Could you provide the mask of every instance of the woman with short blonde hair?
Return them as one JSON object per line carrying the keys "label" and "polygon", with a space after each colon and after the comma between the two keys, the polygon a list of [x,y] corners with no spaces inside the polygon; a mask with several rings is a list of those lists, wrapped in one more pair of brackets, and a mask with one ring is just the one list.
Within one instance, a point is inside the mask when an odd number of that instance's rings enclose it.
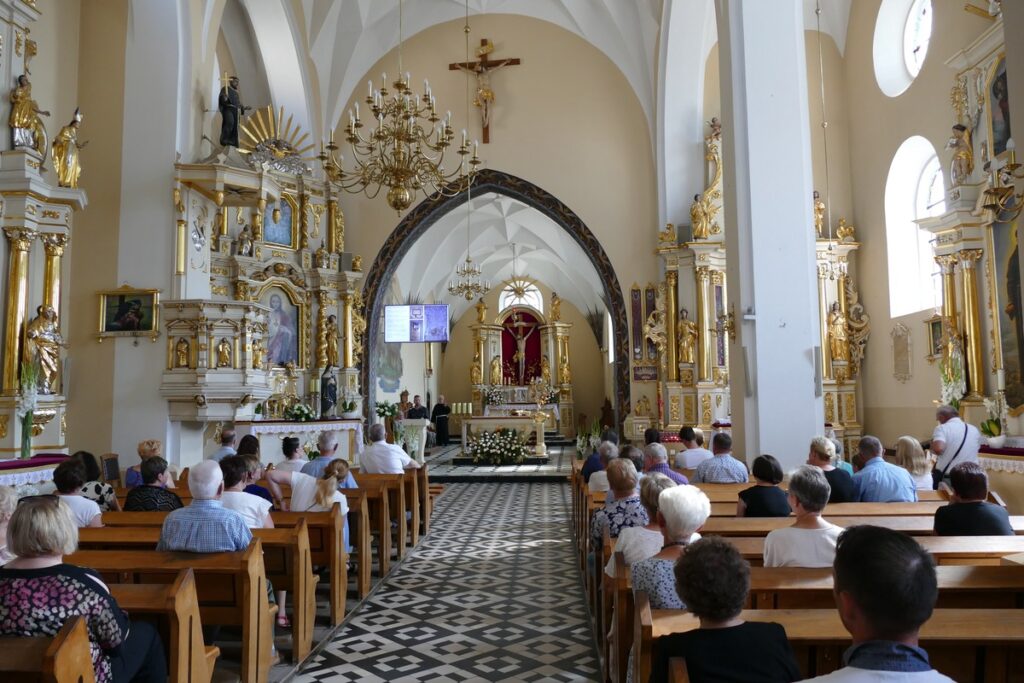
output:
{"label": "woman with short blonde hair", "polygon": [[915,484],[915,488],[919,490],[931,490],[934,484],[931,475],[931,463],[919,441],[912,436],[901,436],[897,441],[895,449],[894,464],[904,468],[909,472]]}
{"label": "woman with short blonde hair", "polygon": [[811,441],[806,465],[815,466],[822,471],[830,487],[828,503],[835,503],[856,502],[856,487],[851,475],[843,469],[835,466],[837,455],[836,444],[830,439],[823,436],[815,436]]}
{"label": "woman with short blonde hair", "polygon": [[[149,439],[139,442],[137,446],[137,453],[141,461],[156,456],[162,457],[162,443],[158,440]],[[140,463],[127,468],[125,472],[125,482],[126,488],[133,488],[144,483],[141,474]]]}
{"label": "woman with short blonde hair", "polygon": [[614,495],[614,500],[607,501],[602,509],[597,511],[592,520],[591,530],[592,547],[596,549],[601,547],[604,531],[607,527],[610,537],[617,538],[622,530],[628,527],[646,525],[650,521],[637,493],[636,486],[639,477],[633,462],[627,458],[616,458],[609,462],[606,469],[610,490]]}

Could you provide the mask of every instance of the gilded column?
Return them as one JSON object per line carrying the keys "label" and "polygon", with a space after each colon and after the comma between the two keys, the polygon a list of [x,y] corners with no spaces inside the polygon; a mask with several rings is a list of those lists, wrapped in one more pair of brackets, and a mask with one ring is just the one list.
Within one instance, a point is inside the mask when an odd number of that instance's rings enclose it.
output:
{"label": "gilded column", "polygon": [[678,274],[674,269],[666,271],[665,324],[667,341],[666,352],[667,371],[666,378],[667,382],[678,382],[677,340],[677,322],[678,308],[677,304]]}
{"label": "gilded column", "polygon": [[949,322],[953,330],[960,331],[957,311],[955,269],[958,257],[954,254],[948,254],[934,258],[940,267],[942,277],[943,315]]}
{"label": "gilded column", "polygon": [[317,358],[317,368],[324,368],[328,366],[327,339],[328,334],[327,325],[327,314],[328,296],[326,292],[321,291],[317,293],[317,342],[316,346]]}
{"label": "gilded column", "polygon": [[299,212],[300,214],[300,222],[299,249],[309,249],[309,227],[308,194],[303,192],[300,196]]}
{"label": "gilded column", "polygon": [[327,223],[325,229],[326,241],[327,239],[326,248],[329,253],[338,253],[339,251],[335,226],[339,209],[337,199],[329,199],[327,206]]}
{"label": "gilded column", "polygon": [[22,333],[25,324],[28,293],[28,277],[29,253],[38,233],[26,228],[5,227],[4,232],[9,244],[9,259],[7,293],[4,340],[4,358],[2,387],[4,395],[16,395],[19,390],[19,368],[22,356]]}
{"label": "gilded column", "polygon": [[352,295],[348,293],[342,293],[341,298],[342,308],[341,306],[343,337],[344,342],[343,345],[342,364],[344,369],[354,368],[353,339],[353,334]]}
{"label": "gilded column", "polygon": [[819,302],[819,318],[821,345],[822,376],[826,379],[832,379],[833,374],[828,333],[828,319],[829,305],[827,297],[827,269],[819,262],[817,271]]}
{"label": "gilded column", "polygon": [[43,305],[53,308],[59,318],[61,310],[60,304],[61,294],[61,266],[63,253],[68,241],[68,235],[57,233],[49,233],[42,236],[45,252],[44,277]]}
{"label": "gilded column", "polygon": [[187,251],[187,222],[183,219],[176,220],[176,238],[175,275],[182,275],[186,273]]}
{"label": "gilded column", "polygon": [[254,241],[262,241],[264,232],[263,229],[263,221],[266,209],[267,200],[263,197],[260,197],[257,202],[256,212],[253,219],[253,237]]}
{"label": "gilded column", "polygon": [[984,372],[981,325],[976,270],[976,264],[983,254],[981,248],[959,251],[959,261],[961,266],[963,287],[964,328],[966,339],[966,357],[968,373],[968,396],[978,398],[984,394]]}
{"label": "gilded column", "polygon": [[711,349],[708,343],[711,327],[709,316],[709,286],[710,272],[708,266],[698,266],[696,270],[697,285],[696,289],[698,340],[697,351],[698,379],[703,382],[710,381],[712,376],[711,367]]}

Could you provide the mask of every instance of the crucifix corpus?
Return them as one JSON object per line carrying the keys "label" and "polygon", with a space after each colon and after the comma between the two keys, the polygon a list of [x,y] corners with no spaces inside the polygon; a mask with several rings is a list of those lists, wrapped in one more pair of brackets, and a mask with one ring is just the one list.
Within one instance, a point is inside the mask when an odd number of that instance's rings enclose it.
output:
{"label": "crucifix corpus", "polygon": [[449,64],[449,70],[465,71],[474,74],[478,80],[473,104],[480,108],[482,123],[482,143],[489,144],[489,129],[491,109],[495,101],[495,95],[491,85],[491,75],[496,71],[507,66],[521,65],[520,58],[512,58],[497,60],[492,60],[488,57],[494,50],[494,46],[490,39],[482,39],[480,46],[476,50],[477,61]]}
{"label": "crucifix corpus", "polygon": [[524,385],[525,381],[526,343],[528,339],[536,330],[536,323],[526,323],[515,311],[512,318],[513,322],[509,327],[514,328],[512,332],[516,345],[516,351],[513,357],[513,361],[517,361],[518,369],[518,381],[519,385]]}

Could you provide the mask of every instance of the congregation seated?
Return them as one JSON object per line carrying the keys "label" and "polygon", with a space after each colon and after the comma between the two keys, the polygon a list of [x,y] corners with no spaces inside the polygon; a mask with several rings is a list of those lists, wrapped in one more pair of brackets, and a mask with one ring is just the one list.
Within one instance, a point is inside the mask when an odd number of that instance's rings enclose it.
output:
{"label": "congregation seated", "polygon": [[54,470],[53,479],[57,492],[64,500],[73,514],[73,518],[79,527],[103,527],[101,510],[96,502],[84,497],[80,492],[86,481],[86,473],[85,468],[81,461],[73,458],[61,462]]}
{"label": "congregation seated", "polygon": [[882,443],[874,436],[865,436],[858,442],[858,452],[853,463],[860,469],[853,476],[856,487],[856,502],[916,502],[918,499],[914,482],[909,472],[901,467],[884,461]]}
{"label": "congregation seated", "polygon": [[615,495],[615,499],[606,502],[604,507],[595,513],[591,522],[591,533],[592,547],[601,548],[604,530],[607,529],[611,537],[617,537],[623,528],[635,526],[645,526],[649,521],[637,491],[638,474],[632,462],[625,458],[616,458],[609,463],[606,472],[610,488]]}
{"label": "congregation seated", "polygon": [[602,441],[597,448],[598,459],[601,466],[600,470],[593,472],[587,484],[589,492],[606,492],[610,490],[608,475],[606,470],[610,462],[618,458],[619,450],[617,445],[609,441]]}
{"label": "congregation seated", "polygon": [[285,459],[275,465],[275,469],[285,471],[301,471],[303,467],[308,461],[305,457],[300,445],[300,440],[296,437],[285,437],[282,441],[282,452],[285,457]]}
{"label": "congregation seated", "polygon": [[78,530],[65,497],[46,495],[23,498],[19,503],[9,523],[7,537],[10,550],[16,557],[0,569],[0,636],[55,636],[70,617],[81,616],[86,620],[93,669],[97,683],[167,683],[167,670],[161,640],[153,626],[143,621],[132,622],[118,605],[97,573],[89,569],[64,563],[63,557],[77,550]]}
{"label": "congregation seated", "polygon": [[1015,535],[1006,509],[998,505],[987,502],[988,492],[988,478],[986,472],[978,463],[968,461],[954,466],[950,474],[951,492],[949,505],[937,509],[935,514],[934,529],[936,534],[942,536],[980,536]]}
{"label": "congregation seated", "polygon": [[746,483],[748,479],[748,473],[746,464],[731,456],[732,440],[730,435],[724,432],[718,432],[712,439],[712,447],[713,457],[702,462],[698,465],[693,477],[693,483]]}
{"label": "congregation seated", "polygon": [[664,445],[660,443],[653,443],[645,446],[644,451],[645,460],[644,463],[644,470],[645,474],[658,473],[663,474],[671,479],[678,485],[684,485],[689,483],[688,479],[683,475],[671,469],[668,460],[668,454]]}
{"label": "congregation seated", "polygon": [[403,474],[406,469],[416,469],[420,467],[419,463],[414,460],[401,448],[394,444],[386,443],[386,430],[384,424],[378,423],[370,426],[368,433],[371,443],[359,454],[360,471],[367,474]]}
{"label": "congregation seated", "polygon": [[[647,475],[643,470],[645,461],[645,457],[643,451],[637,447],[630,444],[624,446],[619,450],[618,457],[626,459],[632,462],[637,472],[637,492],[641,486]],[[605,503],[616,500],[615,492],[609,488],[605,495]]]}
{"label": "congregation seated", "polygon": [[790,475],[788,486],[788,501],[796,516],[792,526],[771,531],[765,539],[763,555],[765,567],[806,567],[811,568],[832,567],[837,539],[843,529],[826,521],[821,514],[830,497],[830,486],[824,472],[816,466],[802,465]]}
{"label": "congregation seated", "polygon": [[98,461],[92,453],[85,451],[78,451],[70,457],[80,460],[85,469],[86,482],[80,490],[82,496],[97,503],[102,513],[117,508],[116,494],[113,487],[102,480],[101,472]]}
{"label": "congregation seated", "polygon": [[910,436],[901,436],[897,441],[895,449],[894,464],[903,468],[909,472],[917,490],[933,490],[933,482],[931,473],[932,467],[929,459],[918,440]]}
{"label": "congregation seated", "polygon": [[706,537],[690,545],[676,563],[674,571],[676,590],[689,611],[699,619],[699,629],[664,636],[655,641],[650,679],[651,683],[668,681],[669,658],[680,657],[685,659],[689,679],[692,683],[773,681],[784,682],[801,680],[801,673],[783,627],[775,622],[747,622],[740,617],[750,587],[750,566],[734,546],[722,537]]}
{"label": "congregation seated", "polygon": [[188,484],[193,500],[191,504],[169,513],[163,523],[157,549],[201,553],[232,552],[246,549],[252,539],[252,534],[241,515],[233,510],[225,508],[221,500],[224,490],[223,474],[218,461],[206,460],[191,468],[188,477]]}
{"label": "congregation seated", "polygon": [[125,472],[125,484],[126,488],[133,488],[142,484],[141,467],[142,462],[151,457],[158,457],[162,456],[162,445],[160,441],[156,440],[146,440],[141,442],[137,446],[137,453],[140,459],[140,463],[127,468]]}
{"label": "congregation seated", "polygon": [[168,470],[168,463],[161,457],[155,456],[146,459],[140,465],[142,484],[130,490],[125,499],[124,510],[132,512],[153,511],[169,512],[180,508],[184,505],[178,495],[167,488],[170,478]]}
{"label": "congregation seated", "polygon": [[920,648],[918,642],[920,628],[930,618],[938,596],[937,579],[933,557],[911,537],[897,531],[875,526],[864,525],[848,528],[839,536],[833,568],[835,600],[841,621],[852,637],[852,644],[842,656],[844,668],[809,680],[833,683],[844,681],[878,681],[934,683],[949,682],[949,678],[933,670],[926,651]]}
{"label": "congregation seated", "polygon": [[236,454],[235,443],[236,445],[236,434],[233,427],[226,427],[221,431],[220,440],[221,445],[219,449],[212,454],[210,459],[219,462],[223,457]]}
{"label": "congregation seated", "polygon": [[[584,463],[581,469],[581,475],[585,482],[589,484],[592,474],[604,469],[604,464],[601,460],[598,447],[587,459]],[[618,438],[618,434],[614,430],[608,429],[601,434],[600,443],[608,442],[616,446],[617,450]]]}
{"label": "congregation seated", "polygon": [[622,552],[626,564],[629,565],[657,554],[664,544],[663,537],[658,521],[658,502],[660,494],[663,490],[677,485],[665,475],[655,473],[642,478],[640,486],[640,502],[647,514],[648,524],[641,526],[631,526],[620,530],[612,555],[604,570],[611,577],[615,577],[615,564],[614,553]]}
{"label": "congregation seated", "polygon": [[[336,502],[340,505],[340,512],[343,520],[343,541],[347,552],[351,552],[348,520],[347,515],[349,510],[346,496],[339,492],[339,488],[346,488],[342,485],[351,475],[348,463],[342,459],[333,459],[325,466],[320,477],[315,478],[302,472],[292,472],[276,469],[265,473],[276,507],[281,510],[290,510],[294,512],[328,512]],[[283,484],[291,487],[291,495],[290,502],[285,500],[281,488]]]}
{"label": "congregation seated", "polygon": [[254,494],[249,493],[244,490],[247,482],[248,466],[245,455],[235,455],[222,458],[219,464],[222,472],[224,489],[221,500],[224,507],[241,515],[246,525],[250,528],[273,528],[274,526],[270,513],[272,502]]}
{"label": "congregation seated", "polygon": [[685,469],[695,469],[700,463],[713,457],[713,453],[699,445],[697,441],[698,438],[697,431],[692,427],[687,426],[680,429],[679,437],[684,449],[676,454],[674,463],[676,468]]}
{"label": "congregation seated", "polygon": [[930,450],[936,457],[935,469],[942,473],[942,482],[948,485],[950,481],[950,471],[954,465],[964,462],[977,462],[981,441],[981,434],[977,427],[964,422],[960,417],[958,410],[952,406],[942,405],[936,411],[936,420],[939,424],[934,429],[930,444]]}
{"label": "congregation seated", "polygon": [[823,436],[816,436],[811,440],[807,463],[822,470],[830,488],[830,495],[828,503],[839,503],[856,502],[856,487],[850,473],[843,469],[834,465],[838,458],[835,442]]}
{"label": "congregation seated", "polygon": [[[319,434],[317,443],[318,451],[317,457],[305,463],[300,470],[302,473],[317,479],[322,477],[327,466],[337,458],[338,443],[336,431],[324,431]],[[354,479],[349,472],[340,488],[358,488]]]}
{"label": "congregation seated", "polygon": [[14,559],[14,555],[8,550],[7,541],[7,531],[10,520],[18,504],[18,498],[14,488],[9,486],[0,486],[0,566]]}
{"label": "congregation seated", "polygon": [[779,486],[784,477],[781,465],[774,456],[764,454],[756,458],[751,470],[756,482],[754,487],[743,490],[738,495],[736,517],[785,517],[790,515],[792,511],[786,494]]}

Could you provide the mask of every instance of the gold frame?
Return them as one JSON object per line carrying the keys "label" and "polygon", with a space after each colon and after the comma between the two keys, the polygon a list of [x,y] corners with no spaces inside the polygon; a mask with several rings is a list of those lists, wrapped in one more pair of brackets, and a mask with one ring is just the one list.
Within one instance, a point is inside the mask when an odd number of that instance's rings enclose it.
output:
{"label": "gold frame", "polygon": [[[159,302],[161,290],[157,289],[138,289],[126,284],[116,290],[104,290],[97,293],[99,300],[98,335],[99,340],[110,337],[150,337],[153,342],[158,338],[160,331],[160,311]],[[153,327],[147,330],[127,331],[106,330],[107,300],[111,296],[129,296],[152,297]]]}
{"label": "gold frame", "polygon": [[289,193],[282,193],[279,201],[285,201],[290,205],[292,210],[291,241],[290,245],[286,245],[274,242],[270,242],[266,240],[267,217],[273,213],[270,202],[264,212],[263,223],[263,244],[269,248],[274,249],[285,249],[294,251],[298,249],[299,241],[299,233],[301,229],[302,219],[300,212],[300,206],[296,196]]}
{"label": "gold frame", "polygon": [[272,288],[283,290],[289,301],[299,309],[298,334],[298,357],[296,365],[297,369],[307,369],[309,365],[309,337],[310,317],[309,304],[304,291],[297,288],[289,281],[279,278],[270,278],[259,287],[253,296],[253,300],[262,305],[262,299],[267,291]]}
{"label": "gold frame", "polygon": [[989,107],[991,90],[992,83],[996,75],[1000,62],[1005,64],[1006,56],[1005,49],[997,53],[996,57],[991,64],[986,75],[983,109],[985,113],[985,117],[987,136],[986,144],[988,149],[989,158],[994,160],[1009,153],[1005,150],[997,156],[994,151],[994,133],[992,125],[992,112]]}
{"label": "gold frame", "polygon": [[[932,364],[942,357],[942,338],[943,334],[942,325],[943,318],[940,314],[936,314],[924,321],[926,328],[928,343],[928,352],[925,359]],[[935,324],[939,327],[937,337],[936,335]]]}

